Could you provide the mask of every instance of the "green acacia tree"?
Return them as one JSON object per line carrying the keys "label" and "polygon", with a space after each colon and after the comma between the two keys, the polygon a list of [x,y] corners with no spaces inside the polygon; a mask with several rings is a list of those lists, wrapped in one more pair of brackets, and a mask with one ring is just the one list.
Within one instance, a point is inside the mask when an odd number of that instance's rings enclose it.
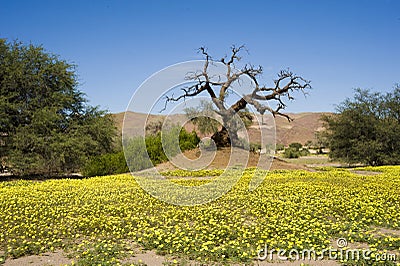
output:
{"label": "green acacia tree", "polygon": [[89,105],[82,92],[78,91],[78,83],[74,65],[69,64],[55,55],[47,53],[42,46],[24,45],[18,41],[10,43],[3,39],[0,40],[0,156],[14,174],[23,175],[39,174],[48,175],[78,171],[89,157],[112,151],[113,141],[116,133],[113,120],[106,112]]}
{"label": "green acacia tree", "polygon": [[373,93],[367,90],[356,89],[354,99],[347,99],[337,107],[337,113],[333,115],[327,115],[322,118],[325,123],[326,130],[323,135],[330,150],[330,157],[350,164],[361,163],[372,165],[400,164],[400,86],[396,85],[393,91],[385,94],[381,93]]}

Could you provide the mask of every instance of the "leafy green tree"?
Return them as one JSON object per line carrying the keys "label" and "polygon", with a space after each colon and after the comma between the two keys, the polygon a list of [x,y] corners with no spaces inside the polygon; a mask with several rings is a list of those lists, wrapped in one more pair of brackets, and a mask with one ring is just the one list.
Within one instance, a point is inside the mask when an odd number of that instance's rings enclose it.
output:
{"label": "leafy green tree", "polygon": [[[318,131],[313,135],[315,135],[315,139],[314,148],[317,149],[317,153],[319,154],[323,154],[325,152],[322,150],[328,146],[327,141],[328,141],[325,135],[327,133],[323,131]],[[324,119],[323,117],[322,119]]]}
{"label": "leafy green tree", "polygon": [[0,38],[0,156],[16,175],[30,175],[34,174],[49,175],[78,171],[88,158],[112,151],[113,141],[116,133],[114,123],[111,116],[95,107],[88,105],[83,93],[78,90],[78,84],[74,66],[54,55],[46,52],[42,46],[24,45],[19,42],[10,43]]}
{"label": "leafy green tree", "polygon": [[330,149],[330,157],[350,164],[361,163],[372,165],[400,164],[400,88],[398,84],[393,91],[385,94],[381,93],[373,93],[367,90],[356,89],[354,99],[347,99],[337,107],[337,114],[324,116],[323,120],[325,123],[326,130],[323,134]]}

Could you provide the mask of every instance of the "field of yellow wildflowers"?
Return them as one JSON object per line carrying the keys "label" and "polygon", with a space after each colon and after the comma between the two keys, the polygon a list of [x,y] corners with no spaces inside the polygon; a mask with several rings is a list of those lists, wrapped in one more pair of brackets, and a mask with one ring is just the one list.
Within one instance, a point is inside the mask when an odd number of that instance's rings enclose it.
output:
{"label": "field of yellow wildflowers", "polygon": [[[297,171],[270,171],[261,186],[250,192],[248,186],[254,169],[247,169],[233,189],[216,201],[197,206],[178,206],[167,204],[152,197],[140,188],[131,175],[116,175],[78,180],[12,181],[0,183],[0,264],[7,259],[61,249],[73,256],[76,264],[85,265],[117,265],[133,253],[132,243],[158,252],[205,263],[219,262],[224,263],[237,262],[250,263],[257,258],[258,251],[265,246],[277,249],[312,249],[319,251],[330,247],[335,239],[344,238],[351,243],[362,243],[375,252],[400,252],[400,235],[385,233],[384,229],[389,229],[393,232],[400,232],[400,167],[360,168],[381,173],[376,175],[356,174],[344,169],[322,168],[317,172]],[[187,176],[175,181],[191,186],[208,182],[204,178],[196,180],[196,176],[217,176],[222,172],[218,170],[192,172],[178,171],[165,173],[171,178],[175,176]],[[367,264],[378,263],[372,259]]]}

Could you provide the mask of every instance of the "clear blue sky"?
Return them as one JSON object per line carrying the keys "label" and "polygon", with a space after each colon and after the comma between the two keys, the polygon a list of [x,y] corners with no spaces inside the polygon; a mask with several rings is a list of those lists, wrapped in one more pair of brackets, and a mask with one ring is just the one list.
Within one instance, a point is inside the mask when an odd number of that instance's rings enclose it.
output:
{"label": "clear blue sky", "polygon": [[312,81],[313,89],[307,98],[301,96],[286,109],[290,112],[315,111],[333,111],[335,104],[352,95],[352,89],[358,87],[381,91],[391,90],[395,83],[400,83],[400,0],[350,1],[297,0],[289,1],[200,1],[103,1],[36,1],[0,0],[0,37],[10,40],[18,39],[26,43],[41,44],[49,51],[70,62],[77,64],[81,90],[87,94],[91,104],[117,112],[125,110],[132,93],[149,75],[174,63],[201,58],[196,52],[196,47],[205,46],[218,58],[226,54],[232,44],[245,44],[251,53],[244,60],[265,67],[264,80],[271,80],[280,69],[289,68]]}

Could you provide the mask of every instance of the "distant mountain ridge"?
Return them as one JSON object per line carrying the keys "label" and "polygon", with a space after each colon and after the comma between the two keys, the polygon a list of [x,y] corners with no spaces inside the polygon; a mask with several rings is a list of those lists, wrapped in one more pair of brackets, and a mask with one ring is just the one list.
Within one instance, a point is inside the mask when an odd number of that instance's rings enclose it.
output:
{"label": "distant mountain ridge", "polygon": [[[308,141],[315,141],[315,133],[324,129],[321,119],[322,115],[331,113],[325,112],[305,112],[301,113],[288,113],[293,120],[291,123],[284,117],[275,117],[276,133],[276,143],[284,144],[286,146],[293,142],[297,142],[304,144]],[[148,114],[128,112],[125,119],[128,124],[125,129],[129,134],[136,135],[142,134],[144,130],[141,126],[147,118]],[[121,131],[123,124],[125,112],[114,114],[113,115],[118,130]],[[175,114],[173,118],[177,123],[182,123],[186,120],[186,116],[182,114]],[[257,142],[251,137],[257,135],[258,127],[252,126],[249,130],[250,141]],[[149,115],[149,120],[152,121],[163,119],[164,115]],[[186,123],[185,127],[189,132],[195,128],[191,123]]]}

